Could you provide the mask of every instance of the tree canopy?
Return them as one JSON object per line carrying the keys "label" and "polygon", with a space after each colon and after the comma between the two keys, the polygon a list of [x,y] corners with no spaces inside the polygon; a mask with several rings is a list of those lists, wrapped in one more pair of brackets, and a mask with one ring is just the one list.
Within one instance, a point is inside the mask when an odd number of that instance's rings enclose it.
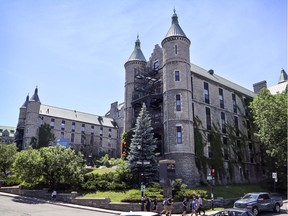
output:
{"label": "tree canopy", "polygon": [[17,147],[15,143],[13,144],[6,144],[2,143],[4,144],[0,144],[0,169],[1,171],[5,176],[8,175],[8,171],[10,171],[11,166],[14,160],[15,156],[17,152]]}
{"label": "tree canopy", "polygon": [[14,172],[19,179],[29,186],[33,186],[39,183],[43,183],[51,188],[55,188],[61,184],[72,185],[76,185],[82,181],[85,169],[85,165],[83,157],[81,154],[77,154],[72,150],[58,145],[51,148],[45,147],[38,150],[30,148],[29,150],[25,150],[17,153],[16,158],[13,164]]}
{"label": "tree canopy", "polygon": [[[145,103],[143,103],[141,110],[138,117],[137,116],[136,125],[133,131],[134,133],[131,142],[128,157],[127,156],[128,162],[128,166],[135,177],[141,172],[143,179],[142,180],[147,183],[151,182],[157,178],[157,174],[158,170],[157,167],[157,163],[155,154],[156,144],[156,140],[154,137],[153,129],[151,126],[151,118],[146,107]],[[146,162],[143,167],[142,162]]]}
{"label": "tree canopy", "polygon": [[287,118],[288,114],[287,109],[287,92],[279,93],[275,95],[271,95],[267,89],[262,89],[258,95],[254,99],[251,103],[250,106],[253,115],[254,121],[258,128],[256,135],[260,140],[268,157],[272,158],[273,164],[272,171],[277,172],[281,172],[283,174],[287,172]]}

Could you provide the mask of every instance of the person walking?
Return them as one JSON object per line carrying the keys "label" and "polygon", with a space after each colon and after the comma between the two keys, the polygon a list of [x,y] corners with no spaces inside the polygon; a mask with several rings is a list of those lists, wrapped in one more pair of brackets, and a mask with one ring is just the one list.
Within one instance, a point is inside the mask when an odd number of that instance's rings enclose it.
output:
{"label": "person walking", "polygon": [[172,212],[173,204],[172,196],[170,196],[167,200],[167,210],[166,214],[167,216],[171,216]]}
{"label": "person walking", "polygon": [[164,214],[166,215],[167,213],[167,199],[164,199],[162,204],[163,208],[163,209],[161,213],[161,215]]}
{"label": "person walking", "polygon": [[146,196],[145,199],[145,201],[146,211],[150,212],[151,208],[151,202],[150,198]]}
{"label": "person walking", "polygon": [[153,206],[152,210],[155,211],[157,208],[158,200],[156,195],[155,198],[153,200]]}
{"label": "person walking", "polygon": [[187,210],[188,201],[186,197],[185,197],[182,203],[183,209],[183,211],[182,216],[186,216]]}
{"label": "person walking", "polygon": [[197,216],[198,216],[198,211],[197,213],[198,206],[198,202],[196,198],[197,197],[193,197],[193,199],[191,205],[191,216],[193,216],[195,214]]}
{"label": "person walking", "polygon": [[54,189],[51,195],[51,197],[53,201],[56,200],[57,193],[55,189]]}
{"label": "person walking", "polygon": [[198,212],[200,216],[202,211],[204,216],[205,215],[205,211],[203,207],[203,200],[201,196],[200,194],[197,200],[198,202]]}

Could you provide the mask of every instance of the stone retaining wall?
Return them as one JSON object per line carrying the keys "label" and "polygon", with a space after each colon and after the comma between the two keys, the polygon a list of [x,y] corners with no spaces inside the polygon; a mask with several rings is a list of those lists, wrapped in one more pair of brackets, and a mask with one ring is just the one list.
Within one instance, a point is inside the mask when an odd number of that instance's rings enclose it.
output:
{"label": "stone retaining wall", "polygon": [[[58,193],[56,200],[62,202],[85,206],[100,208],[118,211],[141,211],[141,203],[134,203],[110,202],[110,198],[83,198],[78,196],[77,192],[70,193]],[[51,193],[48,193],[48,189],[38,190],[29,190],[12,187],[1,187],[0,191],[3,192],[24,196],[43,199],[47,200],[51,200]],[[239,198],[232,199],[228,199],[218,198],[220,199],[215,199],[213,203],[215,207],[221,207],[226,206],[231,204],[232,207],[233,202]],[[182,212],[183,207],[182,206],[182,202],[173,202],[173,213],[178,213]],[[204,200],[203,204],[205,209],[211,209],[212,205],[211,200]],[[159,202],[156,211],[162,211],[162,202]],[[190,207],[187,208],[190,210]]]}

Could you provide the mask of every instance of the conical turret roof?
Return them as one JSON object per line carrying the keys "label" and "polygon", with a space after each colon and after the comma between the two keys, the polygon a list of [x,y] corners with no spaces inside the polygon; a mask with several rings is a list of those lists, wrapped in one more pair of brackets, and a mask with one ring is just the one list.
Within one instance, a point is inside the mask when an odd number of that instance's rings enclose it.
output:
{"label": "conical turret roof", "polygon": [[277,83],[281,83],[287,81],[287,74],[284,69],[282,69],[280,75],[279,82]]}
{"label": "conical turret roof", "polygon": [[26,97],[26,99],[24,103],[21,107],[22,108],[27,108],[27,107],[29,100],[29,93]]}
{"label": "conical turret roof", "polygon": [[40,100],[38,94],[38,87],[36,87],[33,95],[30,99],[30,101],[35,101],[40,102]]}
{"label": "conical turret roof", "polygon": [[182,36],[186,37],[185,33],[184,32],[180,26],[178,21],[178,17],[176,13],[176,11],[174,8],[174,13],[172,17],[172,23],[169,30],[168,31],[165,37],[165,38],[173,36]]}
{"label": "conical turret roof", "polygon": [[134,50],[130,56],[128,60],[129,61],[137,60],[140,61],[145,61],[146,63],[146,60],[141,50],[139,37],[137,34],[137,39],[135,43],[135,47]]}

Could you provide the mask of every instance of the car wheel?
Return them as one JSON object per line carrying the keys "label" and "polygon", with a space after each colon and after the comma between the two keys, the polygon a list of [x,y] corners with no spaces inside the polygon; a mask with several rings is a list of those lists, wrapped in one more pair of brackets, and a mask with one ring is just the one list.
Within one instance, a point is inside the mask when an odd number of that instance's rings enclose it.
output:
{"label": "car wheel", "polygon": [[281,212],[280,211],[280,206],[277,202],[277,204],[275,204],[274,211],[277,213]]}
{"label": "car wheel", "polygon": [[252,214],[255,216],[257,216],[259,213],[259,211],[257,207],[253,207],[252,210]]}

